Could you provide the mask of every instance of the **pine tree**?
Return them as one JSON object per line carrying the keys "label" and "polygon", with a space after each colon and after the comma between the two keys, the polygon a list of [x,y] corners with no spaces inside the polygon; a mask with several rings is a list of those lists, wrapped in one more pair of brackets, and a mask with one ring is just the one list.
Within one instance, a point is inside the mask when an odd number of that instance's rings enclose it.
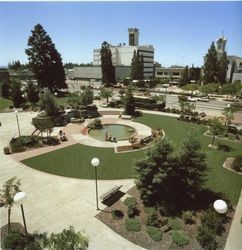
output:
{"label": "pine tree", "polygon": [[38,82],[38,87],[43,88],[48,87],[53,93],[57,89],[67,88],[65,81],[65,75],[64,68],[62,62],[61,56],[56,49],[54,44],[48,34],[40,24],[37,24],[32,31],[32,35],[28,38],[28,44],[29,48],[25,50],[29,60],[29,65],[33,72]]}
{"label": "pine tree", "polygon": [[141,54],[141,56],[135,51],[137,50],[134,50],[133,59],[132,57],[131,66],[131,77],[130,75],[131,80],[142,80],[143,78],[143,54]]}
{"label": "pine tree", "polygon": [[124,113],[128,115],[133,115],[135,111],[135,102],[132,92],[131,86],[128,86],[127,89],[124,99]]}
{"label": "pine tree", "polygon": [[217,52],[213,41],[210,48],[208,51],[208,52],[205,57],[204,70],[204,79],[205,83],[212,83],[217,82],[218,69],[218,65]]}
{"label": "pine tree", "polygon": [[184,202],[188,200],[188,199],[192,199],[195,194],[201,189],[206,179],[206,172],[207,168],[206,159],[206,155],[201,150],[201,145],[199,140],[196,134],[192,133],[193,134],[188,134],[182,145],[181,150],[179,157],[178,164],[176,164],[175,173],[177,177],[177,189],[179,194],[176,195]]}
{"label": "pine tree", "polygon": [[21,82],[18,80],[12,80],[11,85],[11,92],[13,100],[13,103],[15,108],[19,108],[24,102],[25,101],[22,95],[21,86]]}
{"label": "pine tree", "polygon": [[161,202],[163,200],[167,200],[171,194],[169,190],[170,190],[171,179],[170,178],[172,170],[172,166],[174,165],[174,157],[171,156],[174,150],[172,145],[166,140],[159,140],[155,145],[148,153],[146,158],[142,160],[137,161],[135,168],[137,175],[136,179],[136,183],[141,195],[142,200],[147,204],[152,204]]}
{"label": "pine tree", "polygon": [[228,67],[228,63],[226,51],[225,53],[224,51],[219,61],[218,70],[218,74],[217,72],[218,78],[219,83],[223,84],[226,83],[226,79]]}
{"label": "pine tree", "polygon": [[29,81],[26,86],[25,90],[27,97],[28,101],[32,104],[34,105],[35,104],[39,101],[39,91],[36,85],[31,81]]}
{"label": "pine tree", "polygon": [[109,86],[112,86],[115,82],[115,68],[112,63],[112,55],[109,44],[105,41],[102,43],[101,52],[100,50],[101,58],[101,62],[102,76],[102,80],[103,84],[105,84]]}
{"label": "pine tree", "polygon": [[10,87],[9,82],[5,79],[3,79],[1,86],[1,96],[5,98],[8,98],[10,94]]}

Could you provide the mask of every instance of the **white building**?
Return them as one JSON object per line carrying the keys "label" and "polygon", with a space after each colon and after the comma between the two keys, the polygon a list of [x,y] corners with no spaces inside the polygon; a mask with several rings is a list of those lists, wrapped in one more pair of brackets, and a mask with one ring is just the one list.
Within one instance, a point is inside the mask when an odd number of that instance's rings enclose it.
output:
{"label": "white building", "polygon": [[[116,46],[110,45],[110,50],[111,48],[113,66],[131,66],[131,62],[135,51],[140,55],[142,54],[143,55],[144,77],[149,77],[153,78],[154,74],[154,49],[152,45],[140,45],[138,44],[139,40],[139,36],[138,29],[134,28],[135,29],[132,28],[128,29],[129,33],[129,45],[127,46],[123,43]],[[93,54],[93,62],[94,66],[101,66],[101,60],[100,49],[94,49]]]}

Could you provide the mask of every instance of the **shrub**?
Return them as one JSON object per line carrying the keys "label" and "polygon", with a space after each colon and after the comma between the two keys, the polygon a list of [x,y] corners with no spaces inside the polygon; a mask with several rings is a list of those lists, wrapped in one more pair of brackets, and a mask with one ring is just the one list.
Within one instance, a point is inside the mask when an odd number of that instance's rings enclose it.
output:
{"label": "shrub", "polygon": [[232,165],[232,169],[234,169],[236,171],[241,172],[242,170],[242,154],[241,156],[237,156],[233,162]]}
{"label": "shrub", "polygon": [[127,231],[136,232],[140,231],[141,227],[141,225],[139,221],[137,219],[133,218],[127,218],[125,221],[125,227]]}
{"label": "shrub", "polygon": [[242,135],[242,130],[241,128],[238,132],[239,135]]}
{"label": "shrub", "polygon": [[12,153],[19,152],[23,152],[25,150],[21,142],[22,141],[17,138],[13,138],[10,142],[10,146],[11,150]]}
{"label": "shrub", "polygon": [[146,231],[149,235],[154,241],[161,241],[162,237],[162,233],[160,229],[156,227],[151,226],[147,226],[146,229]]}
{"label": "shrub", "polygon": [[173,218],[169,218],[168,223],[168,224],[171,228],[173,230],[180,230],[182,228],[181,225],[177,219]]}
{"label": "shrub", "polygon": [[124,204],[128,207],[128,211],[127,213],[129,217],[134,217],[137,211],[137,200],[135,198],[131,197],[127,197],[124,201]]}
{"label": "shrub", "polygon": [[89,128],[98,129],[102,128],[102,123],[100,119],[95,119],[89,123],[87,127]]}
{"label": "shrub", "polygon": [[202,248],[210,250],[215,249],[217,249],[215,248],[219,245],[217,244],[215,235],[219,232],[221,232],[223,228],[222,221],[216,212],[211,209],[209,209],[203,213],[201,217],[201,224],[198,229],[198,233],[196,238]]}
{"label": "shrub", "polygon": [[185,236],[183,232],[176,231],[172,231],[171,236],[172,234],[172,239],[175,244],[181,247],[185,246],[185,245],[189,244],[189,239],[186,235]]}
{"label": "shrub", "polygon": [[122,211],[120,210],[116,210],[118,209],[114,210],[110,213],[112,213],[112,218],[117,220],[122,219],[124,215]]}
{"label": "shrub", "polygon": [[191,211],[182,211],[182,217],[183,221],[187,224],[192,224],[194,222],[193,219],[193,215]]}
{"label": "shrub", "polygon": [[152,213],[157,211],[158,210],[154,207],[145,207],[144,210],[147,215],[151,214]]}
{"label": "shrub", "polygon": [[157,226],[159,225],[157,211],[153,210],[155,211],[150,212],[148,215],[146,225],[149,226]]}
{"label": "shrub", "polygon": [[15,232],[10,232],[6,237],[3,242],[3,244],[5,248],[9,248],[13,249],[18,250],[24,249],[25,243],[25,237],[19,233]]}

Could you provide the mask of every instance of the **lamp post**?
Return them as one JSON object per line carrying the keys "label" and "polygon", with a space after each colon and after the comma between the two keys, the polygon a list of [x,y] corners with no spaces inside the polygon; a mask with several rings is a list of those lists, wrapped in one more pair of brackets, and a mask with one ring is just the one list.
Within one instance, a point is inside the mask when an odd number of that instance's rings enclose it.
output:
{"label": "lamp post", "polygon": [[18,111],[16,110],[15,112],[17,123],[19,135],[19,138],[21,136],[19,123],[18,116]]}
{"label": "lamp post", "polygon": [[[219,199],[215,201],[213,205],[214,208],[217,213],[221,214],[225,214],[227,212],[228,208],[228,207],[225,201]],[[216,237],[218,224],[218,221],[216,221],[215,229],[215,233],[214,237]]]}
{"label": "lamp post", "polygon": [[23,206],[23,203],[26,198],[26,193],[22,192],[19,192],[15,194],[14,199],[15,204],[19,205],[21,206],[21,210],[23,219],[24,226],[26,238],[28,237],[27,228],[25,218]]}
{"label": "lamp post", "polygon": [[97,178],[97,167],[100,163],[100,160],[97,158],[93,158],[91,161],[91,163],[95,170],[95,176],[96,190],[96,206],[97,208],[95,209],[99,210],[98,203],[98,193]]}

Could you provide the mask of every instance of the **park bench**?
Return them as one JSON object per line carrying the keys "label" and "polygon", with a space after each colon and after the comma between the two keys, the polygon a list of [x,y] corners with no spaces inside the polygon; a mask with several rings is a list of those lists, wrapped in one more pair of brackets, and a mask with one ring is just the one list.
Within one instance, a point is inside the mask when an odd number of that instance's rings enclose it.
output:
{"label": "park bench", "polygon": [[105,193],[101,196],[100,195],[100,199],[103,201],[101,202],[105,202],[106,201],[119,191],[119,190],[122,186],[122,185],[120,186],[116,186],[111,189]]}
{"label": "park bench", "polygon": [[132,119],[132,116],[130,115],[121,115],[121,118],[124,119]]}

